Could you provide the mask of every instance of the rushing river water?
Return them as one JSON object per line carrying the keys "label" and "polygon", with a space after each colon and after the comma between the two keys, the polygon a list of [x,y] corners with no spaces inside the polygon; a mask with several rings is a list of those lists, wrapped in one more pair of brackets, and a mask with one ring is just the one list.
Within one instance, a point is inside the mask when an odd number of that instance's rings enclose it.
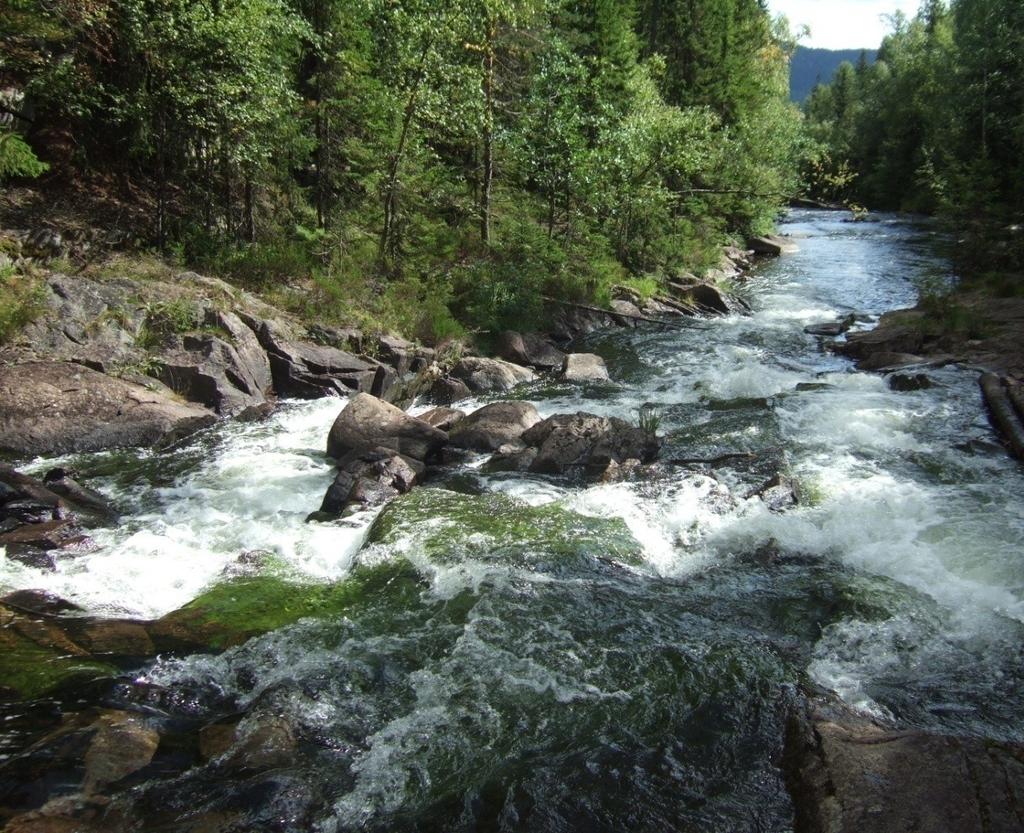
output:
{"label": "rushing river water", "polygon": [[[242,715],[242,733],[282,720],[298,740],[286,762],[257,774],[213,762],[135,788],[131,810],[141,829],[176,831],[200,813],[244,811],[242,830],[785,831],[793,815],[779,766],[786,711],[800,690],[823,686],[864,712],[907,726],[1023,741],[1024,503],[1020,468],[994,443],[970,369],[933,370],[933,388],[902,394],[823,349],[802,327],[856,312],[867,327],[884,311],[913,304],[918,281],[949,276],[927,228],[892,216],[855,225],[838,214],[794,212],[784,226],[802,250],[762,267],[741,289],[754,313],[656,328],[596,333],[582,347],[604,355],[615,384],[583,390],[548,382],[518,393],[547,414],[581,409],[635,420],[640,405],[656,407],[667,458],[710,458],[733,452],[758,452],[730,466],[681,468],[656,481],[584,487],[530,475],[453,471],[402,500],[367,540],[372,515],[328,525],[304,524],[332,477],[322,448],[338,402],[288,403],[266,424],[232,426],[172,455],[107,454],[75,459],[75,469],[131,510],[123,527],[96,532],[101,548],[44,574],[0,559],[0,588],[43,587],[105,615],[157,616],[179,607],[234,571],[242,551],[271,552],[274,572],[301,587],[377,574],[340,609],[281,628],[220,655],[158,659],[108,701],[196,724]],[[800,484],[801,505],[776,514],[750,493],[779,470]],[[175,691],[155,705],[142,692]]]}

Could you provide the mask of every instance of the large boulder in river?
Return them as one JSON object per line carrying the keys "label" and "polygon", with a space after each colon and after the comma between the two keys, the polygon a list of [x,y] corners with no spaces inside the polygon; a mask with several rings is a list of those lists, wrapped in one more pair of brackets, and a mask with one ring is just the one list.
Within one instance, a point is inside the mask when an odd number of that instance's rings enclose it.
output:
{"label": "large boulder in river", "polygon": [[523,433],[541,421],[540,415],[532,403],[517,401],[493,403],[480,408],[455,425],[450,434],[450,444],[463,448],[482,451],[493,451],[508,443],[519,440]]}
{"label": "large boulder in river", "polygon": [[477,357],[467,357],[460,360],[451,371],[453,377],[464,382],[471,392],[499,392],[509,390],[522,383],[533,381],[537,378],[533,371],[515,364],[497,359]]}
{"label": "large boulder in river", "polygon": [[388,403],[368,394],[358,393],[344,408],[336,419],[329,433],[327,444],[327,455],[339,460],[351,451],[359,451],[380,447],[391,449],[417,460],[424,460],[448,442],[448,434]]}
{"label": "large boulder in river", "polygon": [[64,362],[30,362],[0,369],[0,450],[22,456],[84,452],[131,446],[153,446],[177,440],[213,423],[216,418],[206,409],[78,365]]}
{"label": "large boulder in river", "polygon": [[423,464],[411,458],[405,458],[391,449],[379,447],[372,449],[352,451],[337,462],[339,470],[334,481],[327,491],[318,513],[310,516],[309,520],[324,520],[337,517],[348,512],[361,510],[381,505],[400,495],[409,492],[418,481],[424,470]]}
{"label": "large boulder in river", "polygon": [[544,370],[553,370],[561,367],[565,358],[565,354],[536,333],[521,333],[513,331],[506,331],[500,334],[498,341],[498,352],[502,359],[521,365]]}
{"label": "large boulder in river", "polygon": [[607,368],[603,359],[596,354],[574,353],[566,356],[563,364],[561,378],[566,381],[580,383],[590,383],[609,382],[610,378]]}
{"label": "large boulder in river", "polygon": [[606,470],[612,461],[619,463],[632,459],[648,463],[655,458],[660,448],[660,440],[653,434],[634,426],[622,419],[580,412],[575,414],[562,414],[551,417],[535,425],[522,435],[522,443],[537,449],[537,453],[529,468],[532,472],[554,474],[582,474],[596,477]]}

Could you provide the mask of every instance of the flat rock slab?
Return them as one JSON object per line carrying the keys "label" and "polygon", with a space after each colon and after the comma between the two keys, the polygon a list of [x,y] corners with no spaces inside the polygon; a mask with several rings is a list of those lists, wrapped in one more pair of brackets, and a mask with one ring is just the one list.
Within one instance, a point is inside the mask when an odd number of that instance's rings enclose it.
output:
{"label": "flat rock slab", "polygon": [[886,730],[870,724],[853,726],[818,720],[804,726],[798,742],[791,739],[788,753],[790,789],[796,810],[796,833],[1018,833],[1024,829],[1024,747],[971,738]]}
{"label": "flat rock slab", "polygon": [[592,382],[610,382],[610,377],[603,358],[595,354],[575,353],[566,355],[562,369],[562,377],[565,381],[581,383]]}
{"label": "flat rock slab", "polygon": [[773,256],[795,253],[799,251],[799,246],[789,239],[778,235],[766,235],[750,238],[747,242],[748,248],[758,254]]}
{"label": "flat rock slab", "polygon": [[213,423],[216,418],[205,408],[178,401],[167,395],[68,362],[30,362],[0,369],[0,449],[21,456],[97,451],[117,447],[154,445],[179,439]]}
{"label": "flat rock slab", "polygon": [[533,381],[537,378],[533,371],[515,364],[497,359],[477,357],[466,357],[459,361],[452,370],[452,376],[465,384],[471,392],[507,391],[522,383]]}

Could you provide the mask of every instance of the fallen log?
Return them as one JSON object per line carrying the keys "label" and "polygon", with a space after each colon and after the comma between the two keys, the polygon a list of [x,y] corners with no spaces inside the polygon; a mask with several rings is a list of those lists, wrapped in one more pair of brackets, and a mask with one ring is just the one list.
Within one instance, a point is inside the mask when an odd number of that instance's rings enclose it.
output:
{"label": "fallen log", "polygon": [[758,458],[759,454],[754,452],[736,452],[721,455],[711,458],[674,458],[667,461],[670,465],[678,465],[682,466],[691,465],[706,465],[714,467],[735,460],[749,460]]}
{"label": "fallen log", "polygon": [[1007,392],[1019,419],[1024,423],[1024,385],[1016,384],[1007,384]]}
{"label": "fallen log", "polygon": [[541,296],[543,300],[564,306],[602,314],[611,318],[624,318],[671,327],[682,329],[693,329],[692,325],[684,324],[680,321],[675,321],[625,313],[621,313],[589,305],[557,299],[547,296]]}
{"label": "fallen log", "polygon": [[980,380],[981,389],[993,424],[1004,437],[1014,455],[1020,460],[1024,460],[1024,425],[1014,408],[1002,378],[993,373],[984,373]]}

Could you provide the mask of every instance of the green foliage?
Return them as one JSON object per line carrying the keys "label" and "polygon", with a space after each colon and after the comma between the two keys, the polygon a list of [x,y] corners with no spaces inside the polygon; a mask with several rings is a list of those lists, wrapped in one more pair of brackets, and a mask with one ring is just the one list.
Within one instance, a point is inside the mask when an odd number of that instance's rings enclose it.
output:
{"label": "green foliage", "polygon": [[190,332],[198,328],[201,322],[199,311],[194,303],[186,299],[152,303],[147,306],[145,321],[136,342],[143,347],[152,347],[172,335]]}
{"label": "green foliage", "polygon": [[39,160],[31,149],[20,136],[12,132],[0,133],[0,181],[12,177],[37,177],[50,168],[48,164]]}
{"label": "green foliage", "polygon": [[798,114],[788,103],[786,76],[791,40],[756,0],[691,0],[687,4],[634,0],[130,0],[19,1],[0,18],[15,33],[16,57],[3,65],[43,125],[56,125],[73,133],[75,153],[93,169],[125,173],[150,191],[153,242],[184,265],[228,276],[307,316],[395,327],[430,341],[512,326],[538,326],[554,307],[548,298],[606,303],[616,283],[714,266],[727,233],[761,231],[773,221],[778,204],[796,190],[797,159],[802,153]]}
{"label": "green foliage", "polygon": [[32,276],[21,274],[12,266],[0,268],[0,346],[12,339],[20,329],[43,313],[45,306],[45,287],[41,281]]}
{"label": "green foliage", "polygon": [[1014,0],[930,0],[912,20],[897,14],[893,19],[893,31],[883,40],[876,65],[843,65],[830,85],[817,87],[807,104],[808,127],[817,147],[811,185],[820,196],[856,199],[872,207],[937,212],[958,219],[1016,217],[1024,206],[1024,191],[1019,187],[1024,170],[1024,137],[1021,115],[1024,110],[1024,6]]}
{"label": "green foliage", "polygon": [[638,409],[637,416],[637,427],[650,436],[656,436],[661,424],[661,416],[653,406],[647,405],[643,405]]}

